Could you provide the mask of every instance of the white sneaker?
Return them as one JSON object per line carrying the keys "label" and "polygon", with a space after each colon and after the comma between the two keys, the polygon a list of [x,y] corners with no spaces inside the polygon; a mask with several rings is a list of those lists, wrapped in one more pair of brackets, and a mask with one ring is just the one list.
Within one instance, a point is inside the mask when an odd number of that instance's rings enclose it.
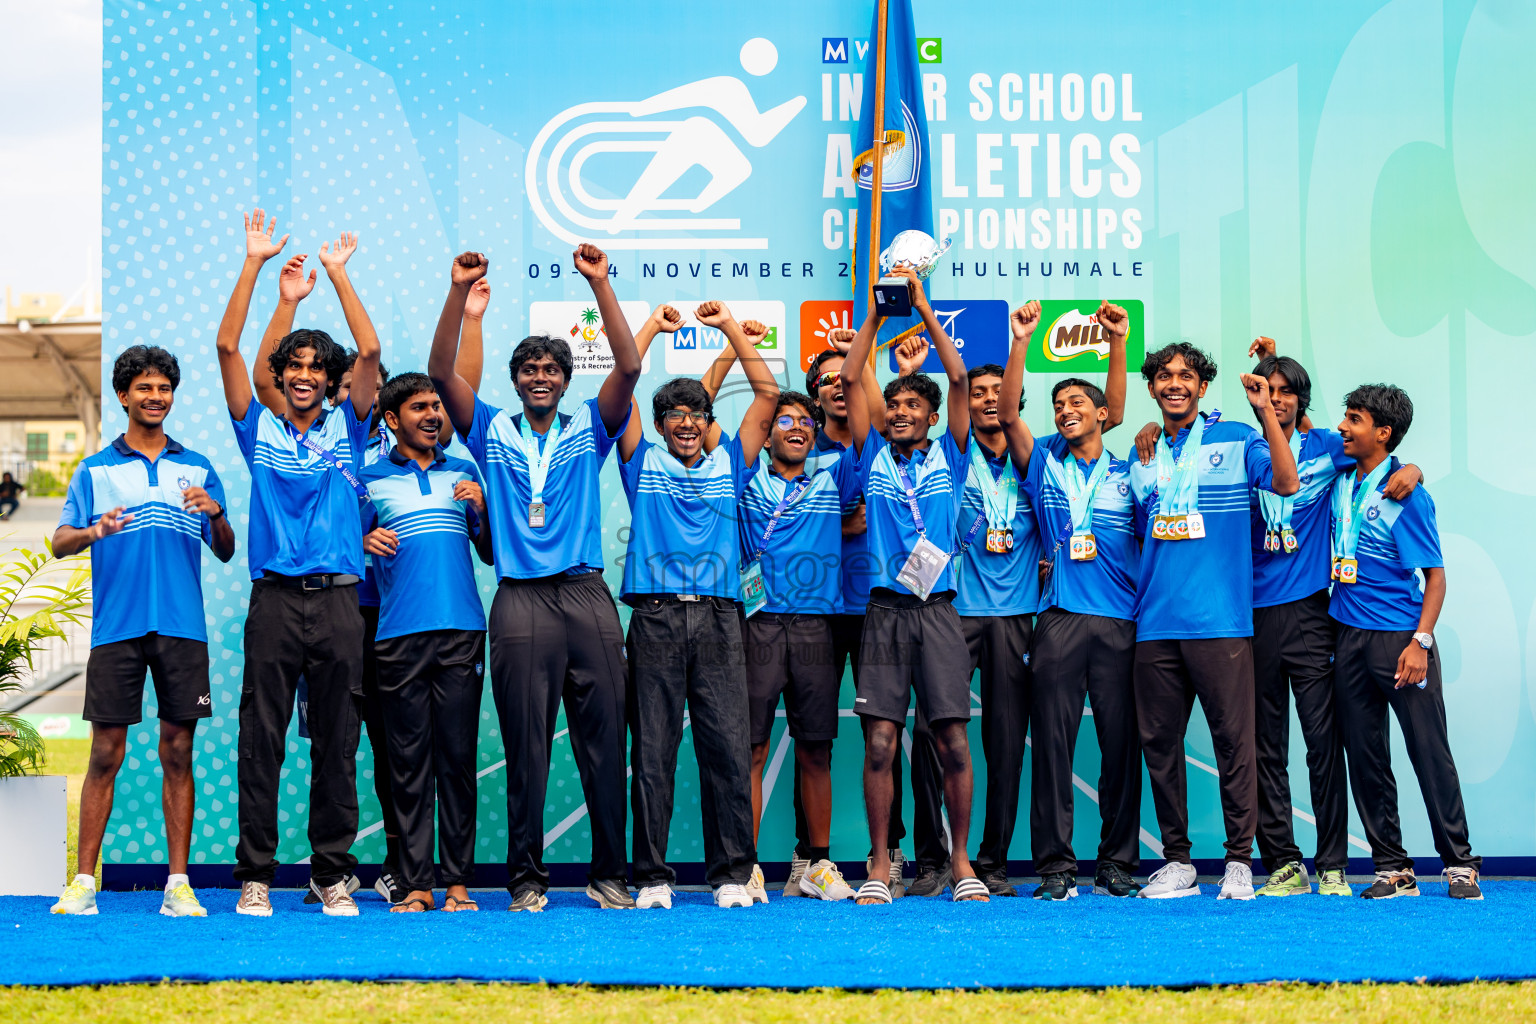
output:
{"label": "white sneaker", "polygon": [[1197,873],[1193,865],[1174,862],[1169,862],[1149,877],[1148,884],[1142,888],[1139,894],[1141,898],[1160,899],[1198,895],[1200,891],[1197,882]]}
{"label": "white sneaker", "polygon": [[672,903],[672,891],[667,884],[644,886],[636,898],[636,908],[641,909],[659,908],[671,909]]}
{"label": "white sneaker", "polygon": [[1218,899],[1250,900],[1255,898],[1255,892],[1250,864],[1228,861],[1226,865],[1225,871]]}
{"label": "white sneaker", "polygon": [[812,865],[801,879],[799,885],[802,895],[812,896],[829,901],[839,901],[854,898],[856,893],[847,883],[834,863],[829,860],[821,860]]}
{"label": "white sneaker", "polygon": [[749,894],[748,887],[740,884],[732,883],[727,883],[716,889],[714,894],[715,904],[719,907],[733,908],[738,907],[751,907],[754,902],[753,897]]}
{"label": "white sneaker", "polygon": [[768,904],[768,895],[766,889],[764,875],[759,864],[755,864],[748,882],[744,887],[754,903]]}
{"label": "white sneaker", "polygon": [[799,897],[805,895],[801,888],[800,883],[811,863],[808,859],[792,854],[791,866],[789,876],[783,888],[782,895],[786,897]]}

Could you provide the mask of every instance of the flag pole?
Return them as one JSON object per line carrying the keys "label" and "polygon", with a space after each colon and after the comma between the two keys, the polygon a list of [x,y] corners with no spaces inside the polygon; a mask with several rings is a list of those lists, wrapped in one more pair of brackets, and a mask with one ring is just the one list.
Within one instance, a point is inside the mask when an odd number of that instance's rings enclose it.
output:
{"label": "flag pole", "polygon": [[[876,0],[876,38],[873,46],[875,69],[874,103],[872,140],[873,150],[873,168],[870,222],[865,227],[868,240],[868,271],[864,289],[872,296],[873,284],[879,279],[879,263],[881,232],[881,208],[883,188],[884,113],[888,0]],[[872,367],[875,360],[875,347],[871,346],[869,358]]]}

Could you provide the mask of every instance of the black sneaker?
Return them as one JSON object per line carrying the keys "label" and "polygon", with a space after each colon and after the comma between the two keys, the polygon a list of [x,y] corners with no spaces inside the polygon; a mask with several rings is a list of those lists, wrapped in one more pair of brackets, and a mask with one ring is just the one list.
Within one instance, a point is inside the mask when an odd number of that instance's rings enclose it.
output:
{"label": "black sneaker", "polygon": [[1467,866],[1456,866],[1443,869],[1448,881],[1448,894],[1449,898],[1482,901],[1484,897],[1478,883],[1479,875],[1477,869]]}
{"label": "black sneaker", "polygon": [[589,883],[586,890],[586,895],[595,901],[604,909],[635,909],[636,902],[629,892],[623,879],[600,879]]}
{"label": "black sneaker", "polygon": [[391,865],[386,864],[382,868],[374,886],[375,891],[390,904],[400,904],[405,898],[408,893]]}
{"label": "black sneaker", "polygon": [[919,864],[914,881],[907,889],[907,895],[930,897],[941,894],[950,882],[950,873],[947,865],[939,867],[927,866]]}
{"label": "black sneaker", "polygon": [[1374,883],[1361,893],[1361,898],[1370,899],[1383,899],[1404,896],[1419,896],[1420,892],[1414,875],[1411,869],[1406,871],[1377,871]]}
{"label": "black sneaker", "polygon": [[1045,874],[1041,883],[1032,894],[1033,898],[1039,900],[1064,900],[1078,896],[1074,875],[1064,872]]}
{"label": "black sneaker", "polygon": [[534,886],[525,886],[512,894],[512,900],[508,908],[509,911],[520,912],[539,912],[544,909],[548,901],[543,891]]}
{"label": "black sneaker", "polygon": [[982,876],[981,879],[991,895],[1002,897],[1015,897],[1019,894],[1007,877],[1006,869],[998,869]]}
{"label": "black sneaker", "polygon": [[1138,896],[1142,886],[1134,878],[1117,864],[1109,863],[1097,865],[1093,890],[1095,894],[1121,898]]}
{"label": "black sneaker", "polygon": [[[302,903],[307,904],[318,904],[322,902],[320,890],[312,877]],[[350,895],[358,891],[361,885],[360,881],[354,874],[348,873],[343,877],[346,884],[346,893]]]}

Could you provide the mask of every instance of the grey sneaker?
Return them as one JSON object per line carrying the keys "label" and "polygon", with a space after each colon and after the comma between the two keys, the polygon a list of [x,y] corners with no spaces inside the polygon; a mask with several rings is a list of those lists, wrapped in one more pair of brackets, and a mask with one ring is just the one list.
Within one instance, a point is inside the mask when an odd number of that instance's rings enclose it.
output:
{"label": "grey sneaker", "polygon": [[635,909],[636,903],[629,893],[623,880],[601,879],[589,883],[586,889],[586,894],[604,909]]}
{"label": "grey sneaker", "polygon": [[1200,891],[1197,881],[1197,873],[1192,864],[1169,862],[1149,877],[1148,883],[1139,893],[1140,898],[1156,899],[1175,898],[1198,895]]}
{"label": "grey sneaker", "polygon": [[786,897],[799,897],[805,895],[801,890],[800,881],[811,866],[809,858],[802,858],[793,853],[789,876],[783,888],[782,895]]}
{"label": "grey sneaker", "polygon": [[[312,878],[303,901],[307,906],[323,902],[319,889]],[[346,884],[346,891],[349,895],[357,892],[361,885],[360,880],[353,873],[347,873],[343,880]],[[404,899],[404,892],[400,897]]]}
{"label": "grey sneaker", "polygon": [[1255,897],[1251,866],[1245,863],[1230,861],[1226,863],[1224,876],[1217,899],[1251,900]]}
{"label": "grey sneaker", "polygon": [[547,898],[543,892],[532,886],[526,886],[514,893],[508,910],[515,912],[541,912],[547,904]]}
{"label": "grey sneaker", "polygon": [[941,867],[918,865],[914,881],[907,891],[911,896],[930,897],[942,894],[951,881],[950,869],[947,864]]}
{"label": "grey sneaker", "polygon": [[318,891],[323,914],[327,916],[358,916],[359,910],[348,889],[348,878],[345,877],[332,885],[321,887],[312,882],[310,886]]}
{"label": "grey sneaker", "polygon": [[50,909],[50,913],[68,915],[95,915],[99,913],[96,900],[96,890],[72,881],[66,885],[60,899]]}
{"label": "grey sneaker", "polygon": [[271,917],[273,912],[269,894],[269,886],[261,882],[248,881],[242,884],[241,894],[236,905],[236,913],[249,916]]}

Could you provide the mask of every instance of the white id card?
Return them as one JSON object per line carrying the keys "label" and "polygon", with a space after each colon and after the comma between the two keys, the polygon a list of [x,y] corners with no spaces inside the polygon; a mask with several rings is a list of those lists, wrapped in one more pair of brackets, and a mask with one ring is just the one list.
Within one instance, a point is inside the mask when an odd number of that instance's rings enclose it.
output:
{"label": "white id card", "polygon": [[896,580],[926,602],[936,582],[945,569],[951,557],[948,553],[930,542],[924,537],[920,537],[898,575]]}
{"label": "white id card", "polygon": [[767,604],[765,585],[760,561],[755,560],[742,571],[740,577],[740,598],[742,602],[745,617],[750,617]]}
{"label": "white id card", "polygon": [[1202,539],[1206,536],[1205,532],[1202,513],[1196,512],[1191,512],[1185,517],[1188,525],[1188,535],[1189,539]]}

